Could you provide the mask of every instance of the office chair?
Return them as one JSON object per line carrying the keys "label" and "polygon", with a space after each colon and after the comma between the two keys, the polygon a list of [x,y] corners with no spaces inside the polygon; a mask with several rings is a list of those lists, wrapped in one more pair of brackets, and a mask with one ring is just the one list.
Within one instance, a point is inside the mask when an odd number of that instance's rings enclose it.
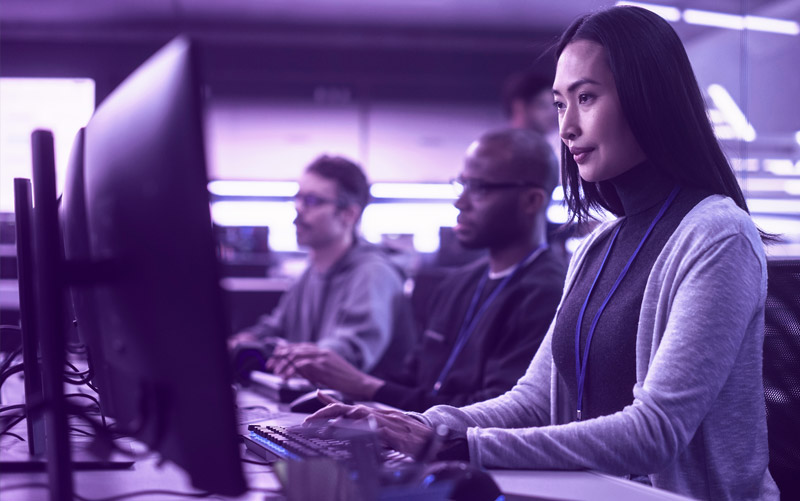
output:
{"label": "office chair", "polygon": [[781,492],[782,500],[800,499],[800,259],[769,259],[768,264],[768,294],[766,302],[763,374],[766,400],[770,458],[769,469]]}

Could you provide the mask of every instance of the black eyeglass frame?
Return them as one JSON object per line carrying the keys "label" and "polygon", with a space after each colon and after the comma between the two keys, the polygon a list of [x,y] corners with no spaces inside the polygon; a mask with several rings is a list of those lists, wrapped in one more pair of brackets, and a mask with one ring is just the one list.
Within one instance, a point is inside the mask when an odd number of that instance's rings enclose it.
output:
{"label": "black eyeglass frame", "polygon": [[292,196],[292,201],[297,205],[298,203],[307,208],[314,208],[329,204],[335,205],[338,208],[343,208],[347,206],[348,202],[341,198],[329,198],[310,193],[303,193],[299,192]]}

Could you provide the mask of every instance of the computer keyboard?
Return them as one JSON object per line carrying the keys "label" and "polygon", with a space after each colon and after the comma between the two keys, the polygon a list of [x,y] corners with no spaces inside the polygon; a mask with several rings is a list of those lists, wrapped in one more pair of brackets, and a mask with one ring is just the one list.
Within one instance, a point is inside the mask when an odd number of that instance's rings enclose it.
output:
{"label": "computer keyboard", "polygon": [[361,430],[336,428],[329,426],[296,426],[286,427],[275,425],[261,425],[256,424],[248,426],[249,435],[245,437],[245,443],[249,451],[268,461],[275,461],[279,459],[292,460],[303,460],[313,458],[325,458],[348,463],[354,458],[354,452],[359,446],[362,450],[371,449],[377,460],[385,466],[399,465],[413,460],[410,457],[402,453],[377,446],[372,435]]}

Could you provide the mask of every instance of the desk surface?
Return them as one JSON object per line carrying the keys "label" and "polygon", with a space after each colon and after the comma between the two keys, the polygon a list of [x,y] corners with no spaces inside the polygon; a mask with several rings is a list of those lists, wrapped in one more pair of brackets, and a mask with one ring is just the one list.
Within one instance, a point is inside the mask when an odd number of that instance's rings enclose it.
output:
{"label": "desk surface", "polygon": [[[683,500],[687,498],[630,481],[594,472],[582,471],[536,471],[496,470],[491,472],[502,491],[513,499],[523,498],[556,500],[567,499],[575,501],[605,499],[624,500]],[[156,454],[146,454],[142,459],[138,459],[132,468],[124,470],[96,471],[78,471],[74,473],[74,487],[76,494],[86,499],[100,499],[149,490],[160,490],[184,493],[196,493],[183,471],[171,463],[160,464]],[[37,501],[48,498],[46,486],[47,476],[42,472],[30,473],[3,473],[0,477],[0,489],[3,501]],[[237,498],[213,496],[209,499],[234,499],[244,501],[274,499],[269,494],[277,491],[280,486],[270,467],[244,462],[245,475],[251,491]],[[279,410],[275,404],[249,392],[239,392],[239,406],[259,406]],[[25,450],[25,444],[12,436],[1,436],[0,441],[0,454]],[[131,496],[130,499],[181,499],[181,496],[172,496],[165,494],[154,494],[149,496]],[[144,446],[134,442],[130,445],[135,452],[145,452]],[[245,452],[243,447],[243,457],[256,461],[260,459]],[[13,430],[18,433],[26,431],[21,422]],[[3,403],[11,401],[7,392]]]}

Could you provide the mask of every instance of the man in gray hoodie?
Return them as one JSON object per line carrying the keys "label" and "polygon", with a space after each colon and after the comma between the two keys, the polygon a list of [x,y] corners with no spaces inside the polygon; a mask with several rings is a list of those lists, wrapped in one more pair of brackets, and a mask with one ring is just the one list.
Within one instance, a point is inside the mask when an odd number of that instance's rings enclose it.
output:
{"label": "man in gray hoodie", "polygon": [[[290,352],[311,344],[332,350],[361,370],[392,370],[392,363],[402,359],[414,341],[410,306],[403,293],[404,275],[379,248],[366,242],[358,236],[358,223],[369,198],[369,185],[361,167],[342,157],[321,156],[308,166],[299,180],[299,191],[294,197],[297,214],[295,221],[298,245],[309,249],[309,266],[295,284],[284,294],[275,310],[261,318],[258,323],[235,336],[232,345],[245,341],[262,343],[267,346],[281,345],[282,350]],[[291,367],[278,367],[282,375],[291,375]]]}

